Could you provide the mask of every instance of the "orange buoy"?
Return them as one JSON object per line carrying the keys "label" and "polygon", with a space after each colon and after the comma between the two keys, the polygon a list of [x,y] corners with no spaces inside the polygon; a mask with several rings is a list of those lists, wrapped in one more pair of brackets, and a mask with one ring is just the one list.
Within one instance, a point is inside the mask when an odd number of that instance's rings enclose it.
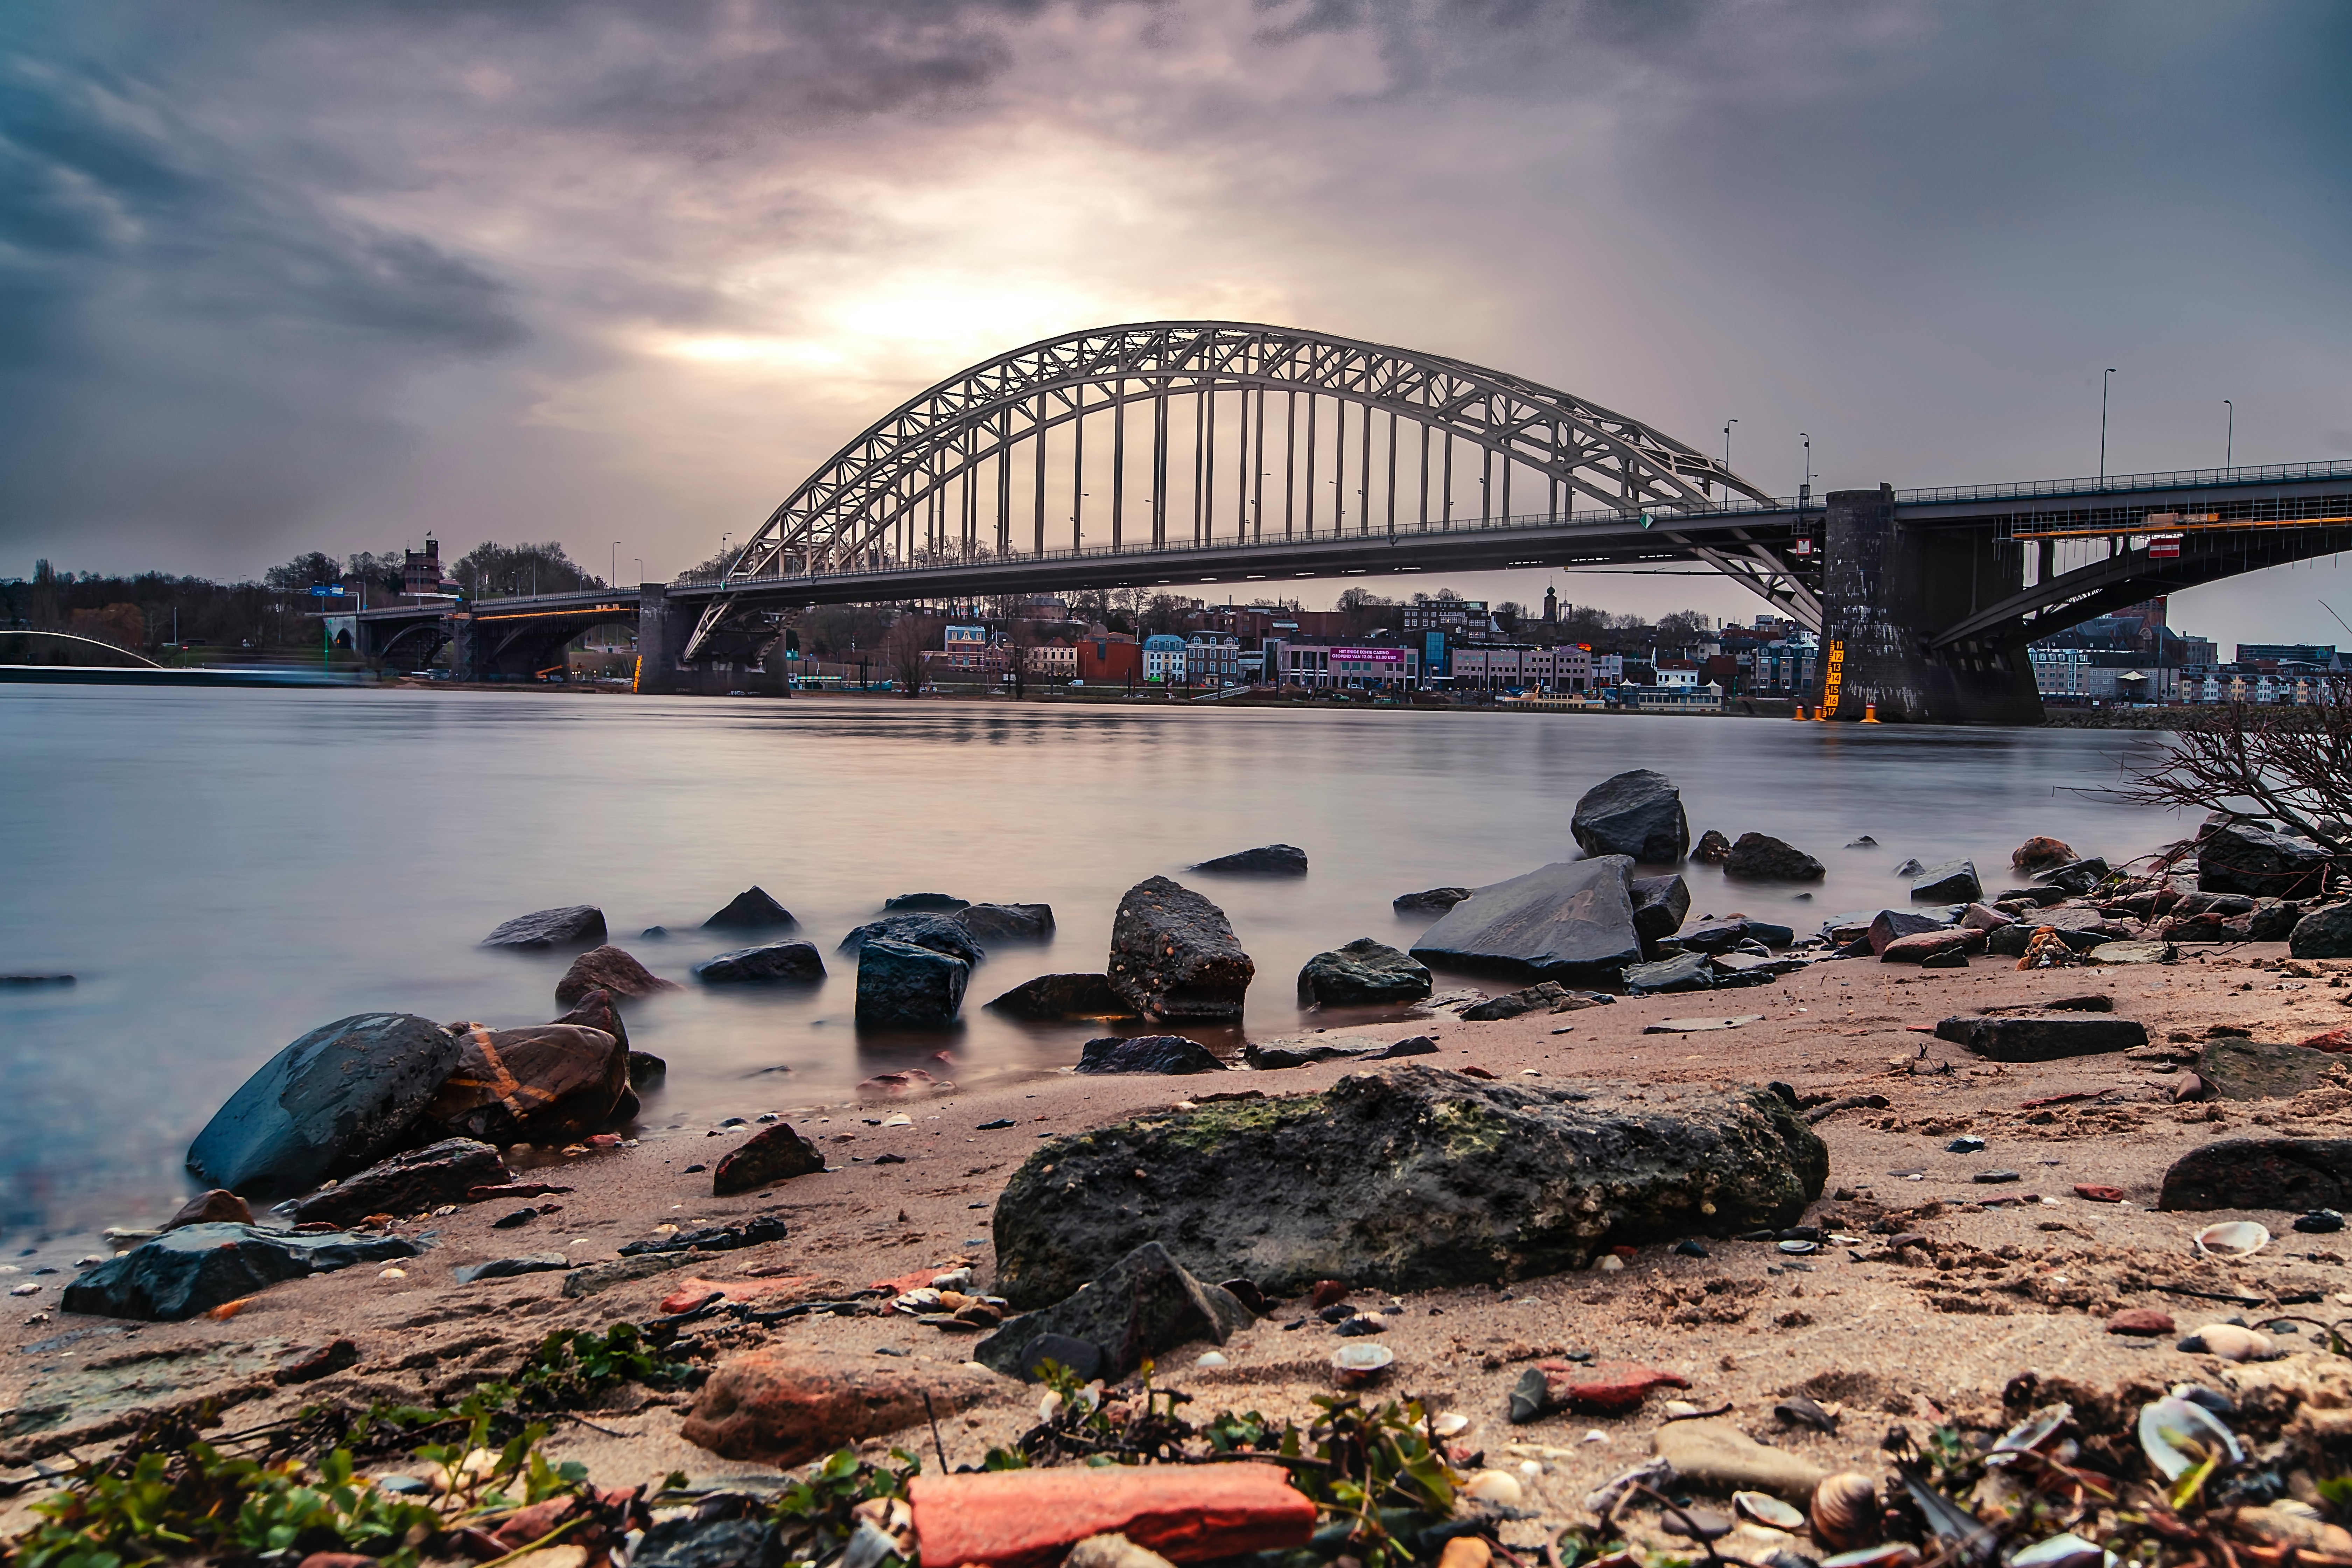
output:
{"label": "orange buoy", "polygon": [[1799,703],[1794,705],[1792,718],[1798,721],[1804,721],[1808,716],[1805,705]]}
{"label": "orange buoy", "polygon": [[1880,722],[1875,716],[1875,703],[1867,703],[1862,722],[1873,724]]}

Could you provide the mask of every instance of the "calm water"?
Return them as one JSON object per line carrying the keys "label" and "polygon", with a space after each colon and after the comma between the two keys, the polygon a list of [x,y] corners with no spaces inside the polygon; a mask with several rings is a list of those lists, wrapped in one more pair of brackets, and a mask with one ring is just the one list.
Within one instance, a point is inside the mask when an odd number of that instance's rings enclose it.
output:
{"label": "calm water", "polygon": [[[1259,967],[1246,1026],[1256,1037],[1308,1028],[1292,997],[1296,970],[1313,952],[1366,933],[1402,943],[1426,923],[1399,921],[1388,900],[1419,887],[1496,880],[1576,853],[1567,825],[1579,793],[1615,771],[1650,765],[1677,780],[1696,831],[1763,829],[1820,854],[1831,875],[1809,903],[1689,868],[1698,911],[1814,916],[1903,899],[1895,864],[1972,854],[1996,888],[2009,850],[2031,832],[2057,833],[2087,853],[2137,854],[2176,834],[2174,822],[2056,792],[2113,778],[2119,755],[2148,741],[2122,732],[1953,731],[1574,715],[1060,710],[833,699],[771,702],[384,691],[161,692],[0,688],[0,972],[72,971],[75,988],[0,989],[0,1227],[11,1232],[156,1219],[188,1189],[178,1166],[187,1141],[250,1070],[304,1030],[356,1011],[392,1009],[509,1026],[546,1020],[566,956],[520,956],[475,945],[501,919],[551,904],[600,904],[616,941],[671,978],[725,946],[693,928],[754,881],[794,911],[833,973],[816,990],[698,989],[630,1005],[632,1042],[669,1059],[667,1085],[647,1100],[649,1131],[837,1099],[868,1072],[918,1064],[966,1083],[1067,1064],[1089,1030],[1008,1025],[978,1005],[1039,972],[1101,969],[1116,901],[1133,881],[1230,850],[1281,840],[1306,847],[1314,870],[1303,882],[1192,879],[1224,906]],[[963,1029],[940,1040],[860,1040],[852,1021],[855,965],[832,948],[888,895],[919,890],[1054,905],[1060,933],[1047,947],[997,949],[975,976]]]}

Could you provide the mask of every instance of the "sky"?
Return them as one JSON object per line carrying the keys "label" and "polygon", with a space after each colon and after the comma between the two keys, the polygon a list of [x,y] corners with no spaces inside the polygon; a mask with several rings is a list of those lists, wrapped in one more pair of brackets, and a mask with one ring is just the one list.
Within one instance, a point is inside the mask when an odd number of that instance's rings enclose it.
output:
{"label": "sky", "polygon": [[[1096,325],[1170,318],[1265,321],[1453,355],[1566,389],[1717,452],[1733,417],[1732,466],[1775,494],[1794,489],[1809,430],[1818,488],[1988,482],[2094,472],[2107,365],[2109,472],[2219,465],[2230,398],[2241,464],[2352,458],[2352,100],[2335,74],[2352,53],[2352,8],[2339,4],[1869,0],[19,0],[0,13],[0,575],[59,567],[247,576],[296,553],[557,538],[593,571],[666,578],[736,539],[863,426],[924,387],[1014,344]],[[2223,640],[2352,642],[2352,575],[2329,562],[2203,587],[2175,601],[2174,625]],[[1711,579],[1522,574],[1451,579],[1475,595],[1751,616],[1762,604]]]}

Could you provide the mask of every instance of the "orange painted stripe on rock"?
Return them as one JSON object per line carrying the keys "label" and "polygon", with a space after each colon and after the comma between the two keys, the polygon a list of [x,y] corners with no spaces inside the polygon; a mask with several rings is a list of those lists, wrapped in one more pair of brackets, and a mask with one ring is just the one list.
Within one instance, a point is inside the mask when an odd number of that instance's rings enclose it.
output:
{"label": "orange painted stripe on rock", "polygon": [[1033,1568],[1057,1559],[1068,1546],[1094,1535],[1113,1531],[1174,1562],[1185,1563],[1305,1545],[1313,1533],[1317,1511],[1313,1501],[1292,1487],[1283,1468],[1268,1464],[1242,1462],[1195,1467],[1077,1468],[917,1477],[908,1488],[923,1568],[957,1568],[971,1563],[996,1568]]}

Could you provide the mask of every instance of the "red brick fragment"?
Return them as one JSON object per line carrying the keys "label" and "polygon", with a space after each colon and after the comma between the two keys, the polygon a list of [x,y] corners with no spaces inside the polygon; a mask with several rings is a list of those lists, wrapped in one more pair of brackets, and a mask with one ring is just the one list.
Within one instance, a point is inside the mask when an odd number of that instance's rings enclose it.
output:
{"label": "red brick fragment", "polygon": [[2119,1203],[2125,1200],[2126,1194],[2123,1189],[2110,1185],[2096,1184],[2076,1184],[2074,1188],[2075,1195],[2086,1201],[2101,1203]]}
{"label": "red brick fragment", "polygon": [[1659,1387],[1689,1388],[1687,1379],[1667,1371],[1637,1363],[1604,1363],[1588,1368],[1559,1361],[1539,1361],[1535,1365],[1545,1373],[1552,1403],[1587,1413],[1622,1414],[1639,1407],[1649,1393]]}
{"label": "red brick fragment", "polygon": [[988,1563],[993,1568],[1039,1568],[1060,1558],[1076,1542],[1112,1531],[1177,1563],[1304,1546],[1312,1536],[1317,1512],[1314,1502],[1291,1486],[1286,1471],[1274,1465],[1244,1462],[1205,1467],[1074,1468],[916,1477],[908,1492],[920,1544],[921,1568],[958,1568],[964,1563]]}
{"label": "red brick fragment", "polygon": [[2127,1308],[2116,1311],[2106,1321],[2105,1327],[2109,1333],[2143,1337],[2168,1337],[2176,1333],[2176,1321],[2170,1315],[2158,1309],[2147,1308]]}

